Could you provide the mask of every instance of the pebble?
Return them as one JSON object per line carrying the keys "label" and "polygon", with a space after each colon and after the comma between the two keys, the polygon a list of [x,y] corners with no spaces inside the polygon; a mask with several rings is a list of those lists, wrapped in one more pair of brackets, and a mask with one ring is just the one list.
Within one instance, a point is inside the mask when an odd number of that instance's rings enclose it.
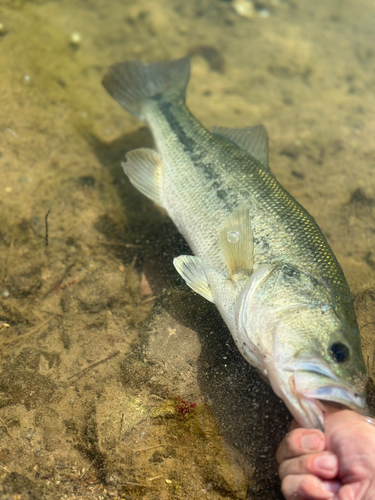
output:
{"label": "pebble", "polygon": [[238,14],[242,17],[249,19],[251,19],[254,17],[255,11],[254,5],[252,1],[244,0],[234,0],[232,5],[237,14]]}
{"label": "pebble", "polygon": [[74,48],[78,48],[81,45],[82,41],[82,37],[80,33],[78,32],[73,32],[70,36],[70,43]]}

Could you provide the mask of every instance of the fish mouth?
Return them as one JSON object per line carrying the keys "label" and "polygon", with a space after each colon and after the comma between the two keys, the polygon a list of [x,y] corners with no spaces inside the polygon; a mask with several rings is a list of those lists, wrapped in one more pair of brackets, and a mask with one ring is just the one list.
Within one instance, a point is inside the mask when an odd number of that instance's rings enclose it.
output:
{"label": "fish mouth", "polygon": [[335,375],[329,367],[321,363],[317,364],[312,361],[297,362],[293,368],[293,380],[294,390],[299,400],[301,406],[313,427],[318,427],[322,428],[324,423],[324,414],[325,408],[323,402],[337,403],[338,404],[362,414],[366,412],[366,402],[364,393],[360,391],[352,384],[341,380]]}

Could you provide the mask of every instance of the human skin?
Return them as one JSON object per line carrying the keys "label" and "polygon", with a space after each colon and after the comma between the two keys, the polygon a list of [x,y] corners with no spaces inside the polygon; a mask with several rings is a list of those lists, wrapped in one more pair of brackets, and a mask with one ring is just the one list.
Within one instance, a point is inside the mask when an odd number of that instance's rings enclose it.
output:
{"label": "human skin", "polygon": [[287,500],[375,500],[375,426],[355,411],[331,409],[326,413],[324,429],[324,433],[316,429],[310,429],[296,428],[297,424],[292,424],[292,430],[282,441],[277,452],[276,457],[279,464],[279,474],[282,481],[282,492]]}

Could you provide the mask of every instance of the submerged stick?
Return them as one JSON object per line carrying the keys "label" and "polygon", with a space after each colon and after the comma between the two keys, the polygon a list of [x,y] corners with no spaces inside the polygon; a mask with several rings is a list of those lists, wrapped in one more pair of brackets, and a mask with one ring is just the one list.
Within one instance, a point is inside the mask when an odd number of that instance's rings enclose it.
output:
{"label": "submerged stick", "polygon": [[2,323],[0,326],[0,332],[3,328],[7,328],[11,326],[10,325],[6,323]]}
{"label": "submerged stick", "polygon": [[47,247],[49,242],[48,239],[48,217],[50,213],[51,209],[49,209],[45,216],[45,246]]}
{"label": "submerged stick", "polygon": [[119,351],[115,351],[115,352],[103,359],[93,363],[79,372],[69,377],[68,380],[72,380],[71,379],[76,377],[79,378],[88,371],[93,368],[99,365],[108,361],[116,356],[121,352]]}
{"label": "submerged stick", "polygon": [[162,443],[157,445],[145,448],[133,450],[132,449],[133,453],[134,453],[146,451],[153,449],[155,449],[161,447],[170,447],[177,448],[182,447],[181,445],[177,445],[165,443]]}

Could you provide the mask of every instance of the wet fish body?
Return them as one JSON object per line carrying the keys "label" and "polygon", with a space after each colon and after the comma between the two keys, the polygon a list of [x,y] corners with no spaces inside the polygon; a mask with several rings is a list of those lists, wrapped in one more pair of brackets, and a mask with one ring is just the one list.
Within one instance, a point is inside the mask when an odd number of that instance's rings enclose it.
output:
{"label": "wet fish body", "polygon": [[321,427],[323,423],[323,400],[340,403],[360,411],[365,408],[363,392],[366,378],[357,323],[350,291],[340,266],[314,219],[277,181],[269,169],[267,135],[263,126],[240,129],[215,128],[211,134],[194,118],[185,105],[185,93],[189,75],[189,59],[146,65],[136,61],[113,65],[103,80],[104,87],[128,111],[147,123],[153,134],[157,151],[142,149],[130,152],[123,166],[132,183],[147,196],[165,208],[195,255],[175,258],[175,267],[190,287],[217,306],[242,355],[267,378],[277,395],[282,398],[300,424],[307,427]]}

